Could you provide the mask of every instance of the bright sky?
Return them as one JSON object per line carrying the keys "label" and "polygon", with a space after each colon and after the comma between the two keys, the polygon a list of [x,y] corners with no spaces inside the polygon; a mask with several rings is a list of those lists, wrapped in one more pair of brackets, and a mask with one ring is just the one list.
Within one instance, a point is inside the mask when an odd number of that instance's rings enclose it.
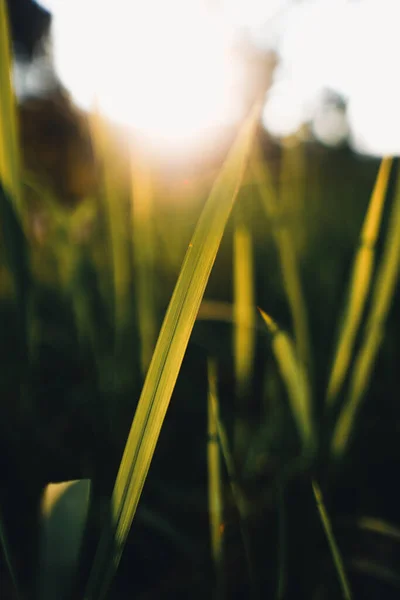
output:
{"label": "bright sky", "polygon": [[[272,87],[267,97],[263,120],[267,129],[278,137],[295,134],[304,123],[309,123],[315,136],[324,143],[334,145],[348,138],[356,151],[376,155],[400,153],[400,86],[397,82],[397,58],[400,54],[400,0],[218,0],[148,0],[144,2],[113,0],[111,10],[106,0],[42,0],[42,4],[54,13],[53,34],[54,56],[58,75],[80,106],[89,108],[96,97],[101,109],[112,119],[132,125],[167,149],[182,148],[207,135],[218,125],[235,121],[242,111],[240,88],[246,81],[240,65],[230,52],[235,34],[246,35],[259,48],[276,51],[279,58]],[[79,20],[72,19],[79,9]]]}

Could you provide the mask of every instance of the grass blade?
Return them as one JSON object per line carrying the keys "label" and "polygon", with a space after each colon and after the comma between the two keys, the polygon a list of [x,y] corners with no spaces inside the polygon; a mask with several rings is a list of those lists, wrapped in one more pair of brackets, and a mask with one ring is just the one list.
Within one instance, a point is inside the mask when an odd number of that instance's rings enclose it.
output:
{"label": "grass blade", "polygon": [[260,309],[258,309],[266,325],[272,336],[272,348],[286,388],[292,412],[301,438],[305,447],[308,448],[312,447],[314,440],[314,429],[312,419],[312,414],[311,395],[306,371],[302,364],[298,359],[295,348],[288,334],[279,329],[277,325],[270,316]]}
{"label": "grass blade", "polygon": [[216,181],[202,213],[187,251],[179,277],[164,320],[147,375],[123,455],[112,496],[112,510],[113,528],[105,526],[88,584],[86,596],[88,600],[104,597],[119,562],[146,478],[164,419],[197,314],[231,209],[239,188],[250,150],[259,116],[260,107],[258,103],[244,124]]}
{"label": "grass blade", "polygon": [[229,479],[232,497],[236,506],[240,520],[240,530],[247,563],[249,577],[254,597],[256,597],[256,582],[252,558],[250,538],[246,525],[246,521],[248,517],[249,507],[247,500],[238,482],[239,481],[234,458],[231,451],[227,434],[224,426],[219,417],[218,404],[218,397],[214,394],[211,388],[209,394],[210,409],[212,411],[217,428],[217,433],[220,447]]}
{"label": "grass blade", "polygon": [[150,167],[138,152],[132,158],[132,228],[133,232],[132,238],[133,261],[135,276],[135,283],[137,294],[137,310],[140,317],[138,323],[141,347],[141,359],[142,375],[146,374],[156,342],[157,336],[157,314],[155,300],[155,275],[154,270],[155,258],[154,254],[155,246],[154,218],[153,209],[153,194]]}
{"label": "grass blade", "polygon": [[386,195],[392,164],[392,158],[384,158],[381,163],[376,181],[362,229],[358,251],[354,261],[353,269],[349,288],[348,299],[335,353],[327,393],[327,406],[333,406],[343,385],[351,360],[355,341],[370,289],[374,266],[375,254],[375,247],[379,232]]}
{"label": "grass blade", "polygon": [[321,520],[327,539],[331,552],[342,590],[344,600],[351,600],[352,596],[350,586],[344,567],[343,561],[334,536],[329,516],[324,503],[321,490],[317,482],[313,479],[312,486],[314,495]]}
{"label": "grass blade", "polygon": [[20,166],[17,119],[15,99],[12,82],[11,55],[11,44],[9,31],[7,9],[5,0],[0,0],[0,181],[20,212],[21,207]]}
{"label": "grass blade", "polygon": [[363,341],[355,361],[350,380],[348,397],[339,415],[333,435],[331,445],[331,451],[335,458],[341,457],[345,452],[354,423],[372,373],[373,366],[383,338],[385,324],[398,278],[400,263],[400,176],[398,176],[394,201],[392,206],[388,231],[386,237],[383,255],[378,267],[371,304],[364,331]]}
{"label": "grass blade", "polygon": [[102,173],[102,185],[100,191],[106,214],[108,233],[108,242],[111,254],[113,285],[114,289],[113,302],[115,337],[115,349],[120,348],[120,341],[129,312],[130,304],[130,286],[131,280],[129,258],[127,218],[127,208],[125,204],[118,175],[115,171],[117,165],[116,160],[110,147],[111,139],[107,124],[98,113],[94,112],[91,116],[91,131],[95,154],[101,165]]}
{"label": "grass blade", "polygon": [[210,529],[211,545],[217,580],[217,598],[223,598],[223,569],[222,571],[223,549],[222,537],[223,531],[223,492],[220,449],[218,439],[218,423],[219,417],[218,412],[217,377],[215,361],[209,360],[208,365],[208,385],[209,389],[208,398],[208,443],[207,448],[209,507]]}
{"label": "grass blade", "polygon": [[[296,253],[290,229],[284,220],[288,215],[282,215],[278,195],[272,183],[268,168],[263,158],[260,148],[256,148],[251,164],[253,169],[255,179],[263,206],[268,218],[272,220],[274,234],[279,253],[283,280],[292,317],[297,352],[300,360],[308,372],[311,365],[311,356],[307,310],[301,283],[300,273],[296,258]],[[285,203],[287,212],[290,203],[290,191],[285,183],[290,181],[290,174],[284,168],[282,172],[280,194]]]}
{"label": "grass blade", "polygon": [[247,449],[249,434],[246,416],[246,406],[242,406],[247,400],[247,395],[251,381],[253,369],[255,348],[255,323],[256,317],[254,295],[253,252],[251,234],[239,215],[234,232],[233,272],[234,286],[234,322],[233,335],[234,359],[236,382],[236,391],[237,413],[234,426],[234,451],[237,458],[243,457]]}

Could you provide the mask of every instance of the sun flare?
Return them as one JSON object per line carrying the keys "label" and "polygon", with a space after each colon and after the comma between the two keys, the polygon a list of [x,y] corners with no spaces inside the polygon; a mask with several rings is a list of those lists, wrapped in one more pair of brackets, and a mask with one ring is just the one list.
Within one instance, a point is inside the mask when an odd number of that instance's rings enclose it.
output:
{"label": "sun flare", "polygon": [[243,115],[240,96],[237,92],[242,70],[233,49],[233,29],[203,0],[186,1],[182,0],[149,0],[140,3],[114,0],[113,4],[94,0],[70,0],[66,2],[47,0],[40,3],[53,13],[52,32],[53,56],[58,76],[78,106],[86,110],[96,107],[112,121],[132,127],[142,136],[170,150],[184,148],[197,143],[221,126],[232,124]]}

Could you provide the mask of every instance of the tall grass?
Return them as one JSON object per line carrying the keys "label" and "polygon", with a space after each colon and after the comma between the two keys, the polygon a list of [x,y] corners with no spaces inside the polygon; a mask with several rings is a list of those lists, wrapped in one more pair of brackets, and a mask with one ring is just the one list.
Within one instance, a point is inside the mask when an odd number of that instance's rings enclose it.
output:
{"label": "tall grass", "polygon": [[[48,207],[58,231],[54,236],[59,274],[60,296],[66,295],[72,306],[80,344],[95,357],[99,378],[109,368],[113,376],[111,404],[116,404],[115,392],[123,379],[127,363],[135,358],[124,349],[136,313],[140,351],[140,365],[144,383],[112,490],[110,520],[104,524],[84,595],[85,600],[106,598],[124,550],[196,319],[231,325],[236,399],[230,407],[233,418],[226,424],[220,407],[214,351],[208,351],[208,502],[212,556],[216,567],[218,597],[224,597],[227,574],[224,570],[224,513],[228,495],[223,486],[225,472],[237,514],[252,592],[257,593],[257,570],[249,524],[253,511],[246,492],[245,463],[255,438],[261,444],[268,467],[280,452],[299,447],[275,422],[265,424],[274,413],[262,414],[260,428],[251,423],[248,401],[256,375],[257,335],[272,358],[280,379],[273,394],[287,398],[287,411],[296,428],[304,462],[297,461],[298,455],[289,457],[299,467],[290,471],[293,476],[306,473],[307,486],[315,465],[326,467],[346,454],[373,371],[398,279],[400,256],[400,183],[396,189],[386,232],[381,232],[392,159],[383,159],[361,231],[334,354],[323,396],[326,401],[320,413],[313,383],[310,325],[313,315],[304,298],[300,252],[304,233],[293,225],[293,216],[301,213],[307,201],[306,164],[301,148],[283,150],[281,172],[276,186],[255,137],[260,108],[257,104],[244,122],[208,197],[188,248],[157,339],[159,306],[155,268],[157,257],[155,190],[152,167],[142,155],[128,144],[130,179],[126,187],[121,183],[119,159],[113,155],[108,126],[97,113],[91,117],[92,137],[101,171],[99,211],[104,219],[106,236],[102,268],[95,264],[93,256],[74,243],[70,232],[83,218],[85,208],[78,208],[70,217],[55,208],[49,198]],[[34,251],[26,240],[15,100],[11,82],[10,49],[5,0],[0,0],[0,214],[4,259],[13,283],[13,293],[20,312],[21,340],[27,346],[34,319],[29,295],[36,275],[30,264]],[[259,309],[263,322],[257,323],[257,303],[255,237],[245,212],[237,211],[233,225],[232,305],[203,298],[218,251],[248,164],[252,176],[253,192],[267,218],[276,247],[280,273],[293,331],[283,331],[274,315]],[[318,484],[313,480],[314,497],[328,541],[344,598],[351,598],[350,586]],[[286,520],[278,535],[281,560],[277,596],[281,596],[289,576],[285,563],[287,533]],[[287,477],[268,472],[271,498],[282,507]],[[0,519],[0,539],[12,579],[19,587],[4,525]],[[112,280],[111,298],[86,281],[91,276]],[[323,434],[330,440],[330,456],[321,453]],[[384,242],[383,253],[376,265],[375,252],[381,235]],[[279,450],[274,449],[270,433],[281,436]],[[101,313],[110,316],[112,335],[108,335],[108,322],[102,322]],[[319,419],[328,416],[328,427],[321,428]],[[99,314],[93,308],[100,304]]]}

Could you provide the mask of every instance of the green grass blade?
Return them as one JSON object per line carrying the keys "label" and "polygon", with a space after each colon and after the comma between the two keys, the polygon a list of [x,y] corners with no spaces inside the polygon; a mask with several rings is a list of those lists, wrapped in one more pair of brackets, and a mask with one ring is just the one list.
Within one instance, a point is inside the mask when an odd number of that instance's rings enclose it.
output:
{"label": "green grass blade", "polygon": [[208,481],[208,493],[211,547],[217,580],[218,597],[222,597],[223,583],[222,558],[223,546],[223,484],[222,479],[220,450],[218,438],[218,430],[219,412],[217,388],[217,370],[215,361],[210,359],[208,363],[208,385],[209,389],[208,398],[208,442],[207,447]]}
{"label": "green grass blade", "polygon": [[113,531],[106,525],[101,539],[85,597],[89,600],[104,597],[119,562],[141,494],[169,403],[214,261],[236,196],[242,179],[259,117],[260,106],[257,105],[243,125],[206,203],[187,251],[173,295],[171,299],[144,384],[120,466],[112,496]]}
{"label": "green grass blade", "polygon": [[247,401],[247,395],[251,382],[253,372],[256,336],[254,327],[256,318],[254,294],[253,253],[251,233],[238,215],[234,233],[233,271],[234,287],[234,321],[235,325],[233,329],[234,364],[235,368],[237,413],[234,426],[234,452],[239,461],[245,454],[249,441],[249,434],[246,416],[247,411],[243,403]]}
{"label": "green grass blade", "polygon": [[272,336],[272,348],[286,388],[291,408],[299,433],[304,445],[307,449],[313,446],[315,436],[312,418],[312,411],[311,394],[307,374],[303,365],[299,360],[293,343],[288,334],[278,328],[277,324],[264,311],[258,309],[266,325]]}
{"label": "green grass blade", "polygon": [[352,600],[352,595],[350,585],[346,574],[342,558],[334,536],[329,516],[324,503],[321,490],[317,482],[313,479],[312,486],[314,495],[321,520],[327,539],[331,552],[339,580],[342,590],[344,600]]}
{"label": "green grass blade", "polygon": [[376,181],[362,229],[358,251],[354,262],[346,307],[336,349],[327,392],[327,406],[333,406],[342,388],[352,357],[356,337],[370,289],[374,266],[376,241],[378,237],[392,164],[392,158],[384,158],[381,163]]}
{"label": "green grass blade", "polygon": [[400,259],[400,176],[398,176],[395,197],[392,206],[388,231],[386,237],[383,255],[379,264],[373,290],[372,300],[363,335],[363,340],[352,371],[349,387],[349,392],[338,418],[332,439],[331,448],[332,453],[335,458],[341,457],[345,452],[354,423],[369,382],[380,345],[383,338],[385,324],[399,275]]}
{"label": "green grass blade", "polygon": [[251,164],[263,207],[273,226],[273,231],[278,249],[280,260],[283,280],[292,317],[296,347],[299,358],[309,372],[311,364],[311,356],[307,310],[301,283],[300,273],[296,257],[296,251],[291,232],[285,219],[290,208],[290,196],[291,190],[287,187],[291,177],[288,168],[282,170],[280,194],[285,203],[286,213],[282,215],[278,194],[274,188],[268,168],[264,160],[260,149],[256,147]]}
{"label": "green grass blade", "polygon": [[142,375],[146,374],[157,339],[157,317],[155,287],[155,274],[154,270],[155,260],[155,242],[152,176],[149,165],[139,152],[132,155],[132,232],[132,241],[133,261],[135,276],[135,287],[137,299],[137,310],[140,317],[138,323],[141,347],[141,359]]}
{"label": "green grass blade", "polygon": [[0,0],[0,180],[16,206],[19,212],[21,208],[20,165],[17,120],[16,106],[12,83],[11,58],[11,44],[9,31],[7,9],[5,0]]}
{"label": "green grass blade", "polygon": [[253,593],[256,597],[255,589],[256,583],[252,557],[250,536],[246,524],[249,512],[249,505],[242,489],[238,482],[239,480],[235,461],[231,451],[227,433],[223,424],[219,417],[218,402],[218,397],[213,393],[213,389],[209,388],[209,404],[217,429],[218,439],[229,480],[232,497],[237,509],[240,520],[240,531],[246,558],[249,577]]}
{"label": "green grass blade", "polygon": [[108,233],[108,243],[111,256],[113,284],[114,289],[113,302],[115,337],[115,345],[116,349],[120,347],[120,340],[126,324],[130,308],[130,286],[131,280],[129,254],[127,218],[127,208],[124,196],[122,192],[117,163],[111,147],[112,137],[107,124],[98,113],[91,114],[91,133],[96,156],[100,163],[102,172],[102,185],[100,191],[105,211]]}

